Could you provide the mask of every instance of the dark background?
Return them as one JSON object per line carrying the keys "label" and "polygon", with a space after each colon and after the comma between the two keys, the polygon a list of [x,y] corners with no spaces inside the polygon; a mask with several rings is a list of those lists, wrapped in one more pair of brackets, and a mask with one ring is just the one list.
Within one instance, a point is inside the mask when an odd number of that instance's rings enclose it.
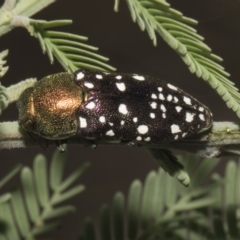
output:
{"label": "dark background", "polygon": [[[114,0],[105,0],[59,0],[34,16],[35,19],[53,20],[58,19],[73,19],[73,25],[59,29],[89,37],[89,44],[99,47],[99,53],[110,58],[110,64],[120,72],[131,72],[159,77],[183,89],[205,104],[212,110],[215,121],[239,121],[234,112],[228,109],[223,101],[209,85],[189,72],[187,67],[176,53],[164,42],[158,36],[158,46],[154,47],[146,32],[140,31],[138,25],[133,23],[126,5],[126,1],[120,1],[120,10],[118,14],[113,11]],[[63,228],[54,234],[57,239],[73,239],[80,231],[85,216],[97,217],[101,203],[111,204],[113,194],[118,190],[127,193],[129,185],[133,179],[138,178],[143,180],[149,171],[159,167],[144,149],[125,147],[101,147],[97,150],[76,146],[69,147],[66,174],[72,172],[77,166],[85,161],[90,161],[92,166],[84,175],[80,181],[88,187],[85,192],[70,201],[78,207],[78,212],[63,219]],[[231,79],[240,88],[239,58],[240,54],[240,0],[203,0],[199,1],[183,0],[168,0],[172,7],[180,11],[186,16],[193,18],[199,21],[197,28],[199,34],[205,37],[205,42],[212,48],[213,52],[224,59],[223,65],[231,75]],[[63,71],[62,67],[57,63],[50,65],[48,57],[42,54],[39,43],[35,38],[31,37],[25,29],[18,28],[1,37],[0,51],[9,49],[8,63],[10,69],[5,77],[0,80],[5,87],[30,77],[40,78],[53,73]],[[26,149],[6,150],[1,151],[0,178],[4,175],[15,165],[20,162],[25,165],[32,166],[32,160],[36,154],[40,152],[50,158],[55,148],[50,146],[45,152],[39,147]],[[18,115],[15,103],[1,114],[1,121],[17,120]],[[19,182],[19,176],[15,178],[7,187],[6,191]],[[219,170],[223,169],[227,159],[223,158]]]}

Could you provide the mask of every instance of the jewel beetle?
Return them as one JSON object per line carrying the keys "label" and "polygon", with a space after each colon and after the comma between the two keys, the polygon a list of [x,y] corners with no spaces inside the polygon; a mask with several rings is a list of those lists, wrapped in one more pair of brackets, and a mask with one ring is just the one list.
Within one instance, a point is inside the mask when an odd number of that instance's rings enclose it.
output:
{"label": "jewel beetle", "polygon": [[157,78],[135,74],[117,73],[106,73],[82,69],[72,73],[59,73],[48,76],[40,80],[32,87],[26,89],[21,95],[17,103],[19,114],[19,123],[22,128],[28,132],[36,134],[44,138],[54,140],[60,140],[67,139],[72,136],[76,135],[84,139],[92,139],[95,141],[114,141],[140,143],[156,143],[179,140],[185,138],[209,128],[212,126],[212,114],[209,109],[193,97],[182,90]]}

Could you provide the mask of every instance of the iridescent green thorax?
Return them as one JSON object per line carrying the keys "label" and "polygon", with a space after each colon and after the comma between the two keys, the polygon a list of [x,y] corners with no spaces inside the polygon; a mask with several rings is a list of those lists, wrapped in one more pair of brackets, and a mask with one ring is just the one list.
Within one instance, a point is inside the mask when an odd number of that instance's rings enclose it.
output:
{"label": "iridescent green thorax", "polygon": [[39,81],[32,87],[25,90],[21,95],[17,103],[19,111],[19,123],[26,131],[35,133],[48,139],[64,139],[76,134],[78,123],[78,119],[76,116],[76,111],[84,100],[84,94],[82,90],[74,81],[73,74],[65,73],[58,73],[46,77]]}

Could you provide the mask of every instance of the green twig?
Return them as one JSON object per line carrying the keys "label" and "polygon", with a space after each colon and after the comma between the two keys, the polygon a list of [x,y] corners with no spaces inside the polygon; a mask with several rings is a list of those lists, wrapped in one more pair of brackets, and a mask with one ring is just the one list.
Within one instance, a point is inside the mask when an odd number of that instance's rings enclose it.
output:
{"label": "green twig", "polygon": [[[210,157],[231,156],[240,155],[240,125],[230,122],[214,122],[213,128],[211,130],[198,134],[186,139],[180,140],[182,141],[165,142],[157,144],[151,144],[151,148],[172,149],[179,150],[196,154],[206,157]],[[38,146],[39,144],[35,141],[24,131],[20,128],[17,122],[4,122],[0,124],[0,149],[23,148],[33,146]],[[68,140],[68,144],[79,145],[83,145],[82,140],[76,136]],[[97,142],[97,144],[102,145],[113,145],[116,143],[106,142]],[[38,138],[39,142],[46,142],[47,141],[39,137]],[[48,141],[49,145],[55,145],[55,141]],[[144,147],[149,147],[149,145],[141,145]],[[123,145],[127,144],[120,144]]]}

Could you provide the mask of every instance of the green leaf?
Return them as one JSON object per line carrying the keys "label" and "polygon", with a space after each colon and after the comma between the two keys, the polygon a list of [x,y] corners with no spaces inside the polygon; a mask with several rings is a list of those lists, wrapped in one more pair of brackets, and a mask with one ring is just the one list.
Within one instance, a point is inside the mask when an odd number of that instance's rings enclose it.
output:
{"label": "green leaf", "polygon": [[61,183],[63,176],[63,172],[66,161],[66,153],[60,153],[59,151],[55,151],[55,152],[52,158],[50,169],[50,185],[53,191],[54,190],[58,190],[59,187]]}
{"label": "green leaf", "polygon": [[52,204],[58,204],[71,198],[77,195],[83,191],[85,190],[85,186],[81,184],[78,185],[74,187],[70,190],[68,190],[68,191],[61,194],[56,194],[52,200]]}
{"label": "green leaf", "polygon": [[176,211],[183,211],[192,210],[194,209],[206,207],[211,205],[217,201],[212,197],[207,197],[209,198],[206,198],[199,200],[192,201],[191,203],[187,202],[185,203],[179,204],[172,208]]}
{"label": "green leaf", "polygon": [[36,190],[39,202],[41,206],[42,207],[46,207],[49,202],[49,193],[48,184],[47,165],[45,155],[39,154],[35,157],[33,164],[34,174],[34,176],[36,180]]}
{"label": "green leaf", "polygon": [[[235,205],[235,188],[236,190],[239,186],[239,183],[234,182],[236,181],[237,171],[237,166],[235,162],[233,161],[229,161],[226,167],[225,177],[226,181],[225,190],[226,188],[225,203],[225,204],[230,206]],[[237,204],[239,204],[238,202]]]}
{"label": "green leaf", "polygon": [[111,240],[111,235],[110,218],[110,211],[108,206],[107,205],[103,205],[101,208],[100,212],[100,216],[101,220],[100,225],[101,238],[105,240]]}
{"label": "green leaf", "polygon": [[128,227],[129,225],[128,232],[129,239],[135,239],[137,236],[138,231],[138,227],[140,215],[139,210],[140,212],[140,204],[142,188],[142,183],[138,180],[134,180],[130,186],[130,187],[128,195],[128,201],[127,206],[128,206],[127,210]]}
{"label": "green leaf", "polygon": [[115,0],[114,9],[115,12],[118,12],[119,6],[119,0]]}
{"label": "green leaf", "polygon": [[87,162],[77,168],[73,173],[64,180],[61,184],[59,191],[62,192],[65,190],[79,178],[87,169],[90,165],[90,164],[91,163]]}
{"label": "green leaf", "polygon": [[26,204],[31,221],[37,221],[39,214],[39,208],[38,204],[35,190],[33,174],[30,168],[26,167],[24,167],[21,172],[21,178],[24,195],[26,203]]}
{"label": "green leaf", "polygon": [[240,118],[240,95],[238,90],[228,78],[230,75],[224,70],[225,69],[216,62],[222,62],[222,59],[212,53],[210,48],[203,42],[203,37],[197,34],[195,29],[189,26],[197,24],[197,21],[193,19],[184,17],[180,12],[173,9],[170,6],[166,1],[136,0],[126,0],[129,8],[130,13],[134,22],[137,22],[141,30],[146,30],[154,45],[158,44],[157,43],[156,33],[158,33],[168,45],[176,51],[188,67],[190,71],[209,83],[212,88],[214,88],[226,103],[229,108],[231,108]]}
{"label": "green leaf", "polygon": [[21,234],[21,236],[26,238],[28,234],[30,229],[30,225],[26,210],[24,206],[23,198],[21,193],[19,189],[17,189],[12,192],[12,194],[11,203],[13,208],[17,224]]}
{"label": "green leaf", "polygon": [[56,58],[66,71],[73,72],[79,68],[86,68],[95,70],[100,71],[115,71],[115,68],[106,63],[109,59],[93,52],[98,51],[98,48],[85,44],[84,42],[87,41],[87,37],[77,35],[63,32],[53,31],[49,31],[48,29],[53,27],[57,27],[66,25],[71,24],[71,20],[55,20],[50,22],[38,20],[33,20],[29,22],[32,28],[33,34],[39,41],[44,54],[46,51],[51,63],[55,62],[54,61],[54,57]]}
{"label": "green leaf", "polygon": [[[11,207],[10,209],[9,203],[3,203],[5,204],[0,204],[0,224],[1,228],[0,230],[0,234],[3,233],[4,233],[5,237],[8,239],[16,240],[20,240],[20,236],[19,235],[16,227],[14,223],[14,219],[11,213]],[[1,226],[3,223],[5,224],[2,226]],[[3,236],[2,238],[4,239]]]}
{"label": "green leaf", "polygon": [[11,194],[7,193],[0,196],[0,204],[7,202],[11,199]]}
{"label": "green leaf", "polygon": [[0,52],[0,78],[1,78],[5,75],[9,68],[8,66],[3,66],[6,64],[6,60],[4,60],[8,55],[9,51],[7,50],[3,50],[5,51]]}
{"label": "green leaf", "polygon": [[141,223],[143,228],[147,228],[149,224],[152,216],[152,202],[155,188],[156,178],[156,173],[153,171],[148,174],[146,179],[145,182],[143,190],[143,197],[141,209],[142,209],[141,219]]}
{"label": "green leaf", "polygon": [[[21,172],[21,182],[23,193],[19,189],[15,189],[11,194],[5,194],[0,197],[0,235],[4,231],[4,237],[6,234],[7,239],[21,239],[21,238],[34,240],[36,235],[42,234],[57,228],[60,223],[48,222],[53,218],[57,218],[75,211],[75,207],[67,205],[58,207],[54,206],[58,203],[68,200],[83,191],[84,186],[80,184],[70,187],[71,184],[79,178],[86,169],[89,164],[87,163],[76,169],[67,179],[63,179],[63,173],[65,162],[65,154],[59,154],[57,150],[51,161],[50,171],[48,169],[45,157],[40,154],[35,157],[33,164],[33,170],[28,167],[24,167]],[[2,213],[1,208],[3,207],[7,209],[6,204],[11,204],[12,208],[10,212],[9,210],[6,217],[2,218]],[[5,183],[10,178],[11,174],[8,174],[1,183]],[[59,191],[62,182],[64,183],[62,189],[63,190],[68,190],[63,192]],[[13,229],[18,229],[21,236],[11,237],[19,233]],[[6,229],[10,229],[8,234]],[[49,171],[51,176],[48,177]],[[9,228],[4,228],[5,225]],[[52,192],[50,188],[50,187],[52,187]]]}
{"label": "green leaf", "polygon": [[43,219],[46,220],[50,219],[55,218],[66,215],[70,213],[72,213],[76,211],[76,208],[72,206],[65,206],[61,207],[55,208],[50,211],[48,211],[44,216],[43,214]]}
{"label": "green leaf", "polygon": [[96,238],[95,234],[94,227],[92,220],[89,218],[87,218],[84,222],[84,234],[83,236],[85,240],[95,240]]}
{"label": "green leaf", "polygon": [[123,218],[124,200],[124,196],[121,192],[117,192],[114,196],[113,201],[113,223],[114,235],[116,240],[122,240],[124,237],[124,225]]}
{"label": "green leaf", "polygon": [[197,185],[200,185],[205,179],[204,177],[209,175],[213,170],[219,162],[219,159],[212,159],[208,158],[199,166],[198,167],[195,172],[194,177],[191,182],[191,186],[194,187]]}

